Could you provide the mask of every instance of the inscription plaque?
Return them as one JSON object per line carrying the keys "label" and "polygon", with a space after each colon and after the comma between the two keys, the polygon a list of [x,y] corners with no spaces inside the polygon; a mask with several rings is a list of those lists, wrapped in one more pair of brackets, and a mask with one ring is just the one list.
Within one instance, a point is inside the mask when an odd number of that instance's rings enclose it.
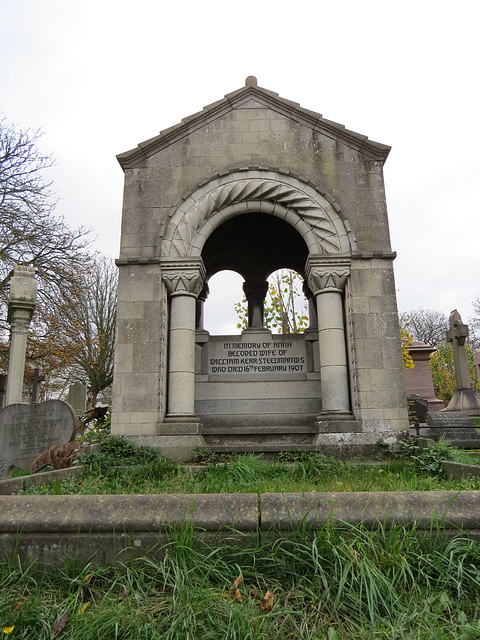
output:
{"label": "inscription plaque", "polygon": [[0,413],[0,452],[9,464],[30,472],[33,461],[42,453],[54,445],[68,443],[72,437],[77,425],[75,413],[69,404],[60,400],[51,400],[36,404],[14,404],[6,406]]}
{"label": "inscription plaque", "polygon": [[307,357],[304,337],[293,335],[287,337],[283,335],[275,336],[264,335],[260,337],[256,334],[250,337],[248,335],[238,336],[211,337],[208,344],[207,359],[204,368],[204,372],[211,376],[231,377],[235,379],[245,378],[252,379],[273,379],[285,377],[289,379],[304,378],[307,371]]}

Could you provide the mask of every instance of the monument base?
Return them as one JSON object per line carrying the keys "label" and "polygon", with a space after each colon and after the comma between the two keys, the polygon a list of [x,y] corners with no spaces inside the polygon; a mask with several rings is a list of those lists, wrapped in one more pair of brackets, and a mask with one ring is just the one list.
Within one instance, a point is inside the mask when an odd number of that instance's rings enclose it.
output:
{"label": "monument base", "polygon": [[125,436],[125,438],[138,446],[149,446],[160,450],[162,454],[171,459],[181,461],[188,460],[194,457],[196,451],[201,448],[205,448],[205,443],[202,435],[197,435],[154,436],[143,436]]}
{"label": "monument base", "polygon": [[480,416],[480,393],[473,389],[464,389],[456,391],[446,408],[445,411],[460,411],[465,413],[470,416]]}
{"label": "monument base", "polygon": [[[378,443],[380,437],[385,442],[394,445],[404,436],[404,431],[390,431],[381,433],[375,432],[353,432],[353,428],[357,429],[361,428],[361,421],[349,421],[349,432],[343,431],[330,432],[326,430],[335,427],[331,425],[322,424],[323,432],[318,432],[315,438],[314,443],[316,451],[330,457],[338,458],[344,460],[359,458],[363,460],[374,460],[384,452]],[[347,429],[347,422],[341,427]]]}

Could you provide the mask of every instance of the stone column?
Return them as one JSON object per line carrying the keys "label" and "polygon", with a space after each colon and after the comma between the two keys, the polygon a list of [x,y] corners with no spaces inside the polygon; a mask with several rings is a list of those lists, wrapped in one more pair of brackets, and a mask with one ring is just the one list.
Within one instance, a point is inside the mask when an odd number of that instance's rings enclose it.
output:
{"label": "stone column", "polygon": [[350,262],[345,259],[329,259],[318,257],[309,257],[306,268],[306,273],[309,287],[314,294],[316,299],[319,340],[321,382],[322,394],[322,413],[318,420],[344,420],[353,418],[350,408],[350,401],[347,358],[343,306],[343,292],[345,284],[350,272]]}
{"label": "stone column", "polygon": [[205,302],[208,297],[209,293],[209,287],[206,281],[201,291],[198,295],[196,305],[196,329],[201,331],[205,331],[204,324],[204,310]]}
{"label": "stone column", "polygon": [[35,269],[31,267],[17,267],[10,282],[10,289],[8,309],[8,320],[11,326],[11,336],[5,405],[21,403],[23,387],[28,328],[34,312],[36,299],[36,290]]}
{"label": "stone column", "polygon": [[268,282],[264,280],[256,281],[249,281],[244,282],[243,287],[247,300],[248,306],[248,329],[258,330],[264,328],[264,303],[268,288]]}
{"label": "stone column", "polygon": [[195,334],[196,300],[204,285],[205,271],[202,259],[161,260],[162,276],[170,298],[168,384],[168,401],[167,420],[178,422],[198,422],[194,412],[195,390]]}

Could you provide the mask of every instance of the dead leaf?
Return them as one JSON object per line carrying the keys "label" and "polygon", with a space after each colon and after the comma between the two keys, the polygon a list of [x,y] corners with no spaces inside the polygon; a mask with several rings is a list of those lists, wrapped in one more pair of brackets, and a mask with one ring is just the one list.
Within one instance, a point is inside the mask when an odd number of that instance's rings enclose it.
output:
{"label": "dead leaf", "polygon": [[24,599],[24,600],[16,604],[13,610],[13,614],[16,614],[22,607],[26,601],[26,599]]}
{"label": "dead leaf", "polygon": [[261,602],[261,606],[262,610],[267,611],[271,611],[273,607],[274,597],[273,593],[269,590],[268,589]]}
{"label": "dead leaf", "polygon": [[235,580],[232,587],[234,589],[238,589],[239,586],[242,581],[243,578],[242,574],[239,574],[237,578]]}
{"label": "dead leaf", "polygon": [[86,610],[90,604],[90,602],[87,602],[83,604],[80,610],[80,614],[83,614]]}
{"label": "dead leaf", "polygon": [[54,628],[53,633],[53,638],[57,638],[60,633],[62,632],[66,625],[69,619],[69,615],[67,611],[59,620],[58,620]]}
{"label": "dead leaf", "polygon": [[123,589],[121,594],[118,599],[118,602],[122,602],[125,598],[127,595],[128,591],[126,586],[123,586]]}
{"label": "dead leaf", "polygon": [[91,578],[93,574],[90,573],[86,575],[83,580],[84,583],[88,582]]}
{"label": "dead leaf", "polygon": [[235,597],[234,595],[235,600],[237,603],[241,603],[243,599],[239,589],[237,588],[235,591]]}

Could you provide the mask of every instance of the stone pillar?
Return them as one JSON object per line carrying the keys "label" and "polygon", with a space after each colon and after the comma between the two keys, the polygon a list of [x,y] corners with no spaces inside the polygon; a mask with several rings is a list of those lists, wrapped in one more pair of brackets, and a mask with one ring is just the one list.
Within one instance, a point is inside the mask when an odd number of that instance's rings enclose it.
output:
{"label": "stone pillar", "polygon": [[244,282],[243,287],[247,299],[248,307],[248,329],[258,330],[264,328],[264,303],[268,288],[268,282],[264,280],[258,281],[248,281]]}
{"label": "stone pillar", "polygon": [[209,290],[208,283],[205,283],[201,291],[198,295],[196,306],[196,329],[201,331],[205,331],[204,324],[204,308],[205,302],[209,294]]}
{"label": "stone pillar", "polygon": [[168,382],[168,388],[167,421],[182,422],[199,422],[194,412],[195,390],[195,334],[196,300],[204,285],[205,271],[202,259],[192,259],[170,260],[162,261],[162,279],[166,285],[170,300]]}
{"label": "stone pillar", "polygon": [[5,405],[21,403],[23,387],[28,328],[34,312],[36,299],[36,290],[35,269],[31,267],[17,267],[10,282],[10,289],[8,309],[8,320],[11,326],[11,336]]}
{"label": "stone pillar", "polygon": [[309,257],[306,268],[309,287],[314,294],[316,299],[319,340],[321,382],[322,394],[322,413],[317,420],[344,420],[353,418],[350,408],[350,400],[343,304],[343,292],[345,284],[350,272],[350,262],[345,259],[329,259],[318,257]]}

